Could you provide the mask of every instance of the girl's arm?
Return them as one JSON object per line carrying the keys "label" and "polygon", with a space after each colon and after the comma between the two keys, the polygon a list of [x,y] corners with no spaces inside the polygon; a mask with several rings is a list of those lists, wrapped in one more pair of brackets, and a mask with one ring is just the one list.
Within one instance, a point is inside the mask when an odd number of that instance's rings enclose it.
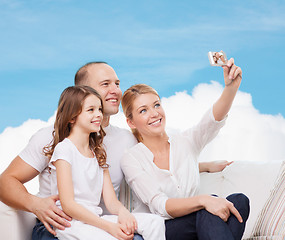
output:
{"label": "girl's arm", "polygon": [[105,220],[94,214],[81,205],[77,203],[74,199],[74,193],[72,179],[72,174],[71,165],[66,161],[62,160],[58,160],[53,163],[56,167],[57,179],[58,188],[60,201],[64,212],[71,217],[82,222],[92,225],[101,229],[111,234],[115,237],[125,239],[125,240],[132,239],[131,235],[125,234],[119,225]]}
{"label": "girl's arm", "polygon": [[228,113],[231,107],[233,101],[240,85],[241,84],[242,74],[242,69],[234,64],[234,60],[232,57],[228,62],[226,66],[223,66],[224,71],[224,75],[225,87],[220,97],[214,105],[213,108],[213,113],[216,121],[220,121],[223,120]]}
{"label": "girl's arm", "polygon": [[124,231],[128,234],[133,234],[134,232],[137,228],[137,224],[136,220],[132,214],[127,210],[117,198],[111,180],[108,169],[105,169],[104,172],[103,187],[103,191],[102,193],[105,205],[109,211],[109,212],[113,214],[118,215],[118,222],[122,224]]}

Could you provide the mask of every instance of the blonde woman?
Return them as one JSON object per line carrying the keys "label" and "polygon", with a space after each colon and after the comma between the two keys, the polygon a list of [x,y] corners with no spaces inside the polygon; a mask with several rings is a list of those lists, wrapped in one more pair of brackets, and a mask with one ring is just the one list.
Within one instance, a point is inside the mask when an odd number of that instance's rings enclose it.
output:
{"label": "blonde woman", "polygon": [[121,166],[125,176],[126,180],[140,201],[135,206],[135,211],[152,212],[165,218],[166,234],[166,239],[180,239],[211,239],[216,240],[223,239],[227,240],[236,239],[241,239],[244,231],[245,225],[249,212],[249,200],[244,194],[233,194],[226,199],[215,196],[205,195],[197,195],[199,184],[199,172],[208,171],[212,172],[221,170],[228,164],[198,164],[198,157],[203,148],[216,136],[225,123],[226,118],[241,82],[242,70],[234,64],[234,60],[230,59],[224,68],[224,75],[225,87],[220,97],[217,101],[196,126],[184,132],[168,136],[165,131],[165,114],[160,102],[160,98],[156,91],[149,86],[142,84],[131,86],[124,94],[122,100],[122,107],[128,123],[139,143],[130,149],[125,155],[121,162]]}

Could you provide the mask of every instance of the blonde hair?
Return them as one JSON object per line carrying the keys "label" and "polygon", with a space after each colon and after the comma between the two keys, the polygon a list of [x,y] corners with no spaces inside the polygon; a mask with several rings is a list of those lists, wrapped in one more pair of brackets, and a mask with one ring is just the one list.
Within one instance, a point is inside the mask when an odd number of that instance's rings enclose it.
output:
{"label": "blonde hair", "polygon": [[[65,89],[61,94],[58,106],[55,123],[54,124],[53,139],[51,143],[44,147],[43,151],[45,155],[50,159],[54,151],[56,145],[70,135],[71,130],[73,125],[72,121],[82,112],[82,106],[86,98],[90,95],[94,95],[100,100],[103,111],[103,106],[102,99],[98,92],[92,88],[88,86],[73,86]],[[99,166],[104,168],[109,166],[106,163],[106,154],[105,150],[102,145],[104,135],[106,135],[101,126],[99,132],[91,133],[89,137],[89,143],[90,149],[94,152],[98,162]]]}
{"label": "blonde hair", "polygon": [[[127,89],[124,93],[121,102],[123,111],[126,118],[132,120],[133,116],[132,114],[133,110],[133,104],[135,100],[139,95],[146,94],[150,93],[155,95],[159,97],[160,100],[160,98],[156,90],[150,86],[145,84],[136,84]],[[142,142],[143,139],[141,135],[138,131],[137,129],[131,129],[133,134],[136,138],[138,142]]]}

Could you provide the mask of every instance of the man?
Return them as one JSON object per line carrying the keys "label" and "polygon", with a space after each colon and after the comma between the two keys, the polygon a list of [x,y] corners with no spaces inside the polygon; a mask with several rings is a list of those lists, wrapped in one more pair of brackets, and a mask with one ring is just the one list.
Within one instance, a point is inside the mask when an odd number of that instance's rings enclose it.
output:
{"label": "man", "polygon": [[[49,175],[49,171],[47,167],[48,160],[43,154],[42,148],[49,144],[52,139],[53,126],[39,130],[31,139],[29,143],[23,151],[15,158],[4,172],[0,175],[0,200],[6,204],[14,208],[34,213],[38,217],[38,222],[33,231],[33,239],[37,240],[58,239],[51,235],[56,233],[51,226],[61,229],[71,226],[68,220],[72,220],[54,204],[59,199],[58,196],[50,196]],[[104,116],[102,125],[106,133],[103,144],[106,148],[107,156],[107,161],[111,167],[109,169],[111,178],[116,194],[118,195],[120,185],[123,178],[123,174],[120,168],[120,159],[126,149],[134,145],[136,141],[131,133],[127,130],[109,125],[110,117],[118,112],[122,94],[120,87],[120,81],[112,67],[104,62],[93,62],[85,65],[78,70],[75,76],[75,85],[87,85],[97,90],[102,97],[104,109]],[[28,193],[23,184],[37,176],[39,174],[40,187],[38,197]],[[143,239],[136,235],[137,239]]]}

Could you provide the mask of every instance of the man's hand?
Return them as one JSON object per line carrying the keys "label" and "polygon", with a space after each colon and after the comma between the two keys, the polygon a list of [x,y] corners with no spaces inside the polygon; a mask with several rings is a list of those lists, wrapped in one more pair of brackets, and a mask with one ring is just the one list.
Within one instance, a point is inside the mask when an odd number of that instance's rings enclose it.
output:
{"label": "man's hand", "polygon": [[208,168],[208,172],[212,173],[216,172],[220,172],[224,170],[225,168],[233,163],[233,161],[229,162],[225,160],[221,160],[223,161],[217,161],[209,162]]}
{"label": "man's hand", "polygon": [[64,231],[65,227],[69,227],[72,225],[67,221],[71,221],[72,219],[56,206],[55,202],[59,199],[58,195],[57,195],[45,198],[36,198],[36,200],[33,205],[32,210],[32,211],[37,217],[44,225],[46,228],[51,234],[56,235],[56,232],[52,229],[51,225],[56,228],[57,228]]}
{"label": "man's hand", "polygon": [[202,162],[199,163],[199,172],[207,172],[211,173],[220,172],[224,170],[225,168],[233,163],[233,161],[229,162],[225,160],[221,160],[221,161]]}

